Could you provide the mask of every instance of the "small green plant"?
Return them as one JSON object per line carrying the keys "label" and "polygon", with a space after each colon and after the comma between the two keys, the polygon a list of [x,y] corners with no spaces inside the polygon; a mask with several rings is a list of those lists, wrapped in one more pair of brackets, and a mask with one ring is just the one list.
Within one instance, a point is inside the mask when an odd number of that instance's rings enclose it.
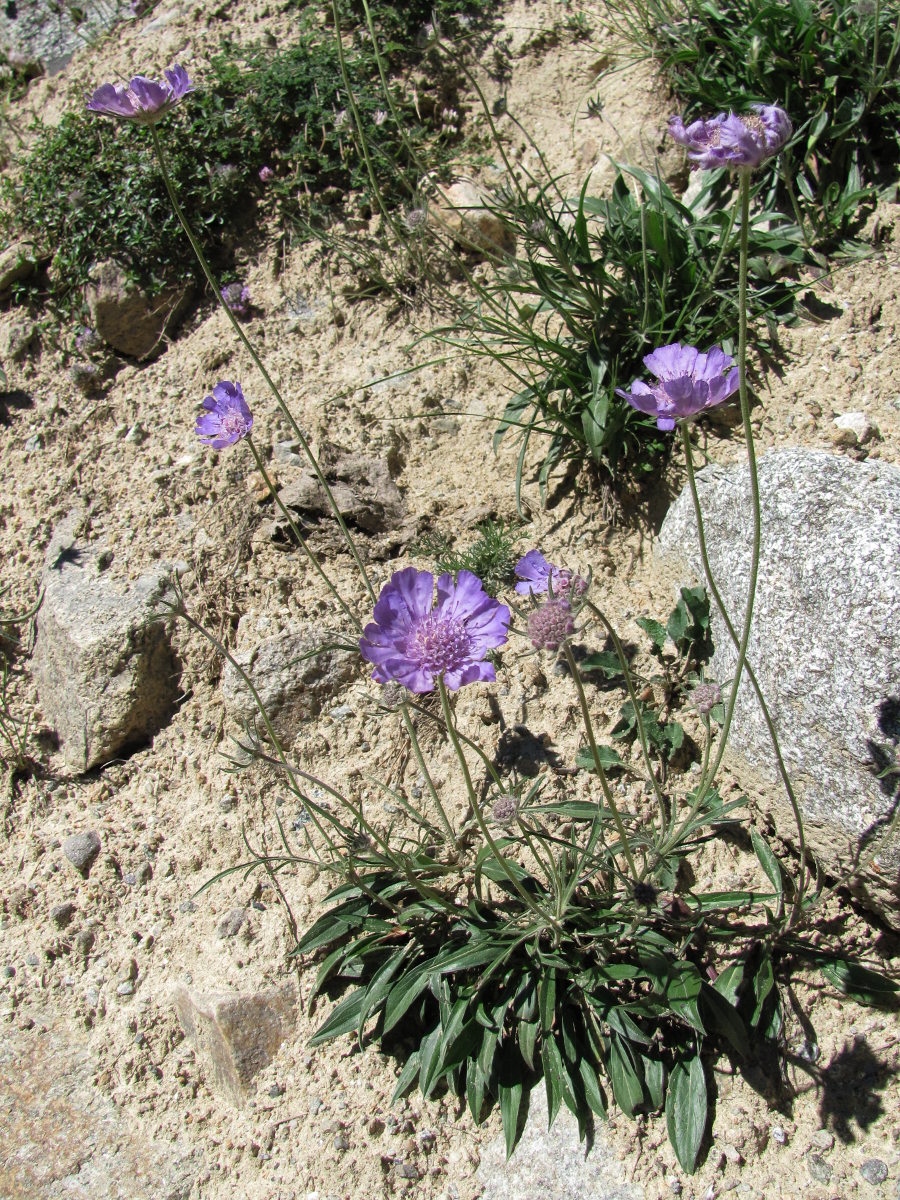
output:
{"label": "small green plant", "polygon": [[478,524],[475,528],[478,536],[472,543],[461,549],[451,549],[451,538],[444,534],[432,533],[420,538],[413,550],[421,556],[429,558],[438,573],[449,572],[455,576],[461,570],[470,571],[481,579],[488,594],[494,596],[513,582],[516,563],[520,556],[518,546],[524,534],[515,523],[489,519]]}
{"label": "small green plant", "polygon": [[[705,348],[717,342],[730,349],[736,322],[734,295],[737,267],[725,250],[732,236],[727,213],[712,203],[711,182],[704,185],[690,203],[680,200],[665,182],[644,170],[620,167],[607,200],[583,194],[567,201],[536,182],[528,193],[510,190],[495,199],[491,210],[517,236],[517,258],[499,264],[452,327],[439,332],[447,342],[495,359],[519,385],[496,430],[495,445],[510,431],[522,439],[515,484],[519,496],[528,445],[534,436],[547,439],[537,477],[542,490],[559,462],[589,458],[613,484],[652,472],[665,445],[652,421],[615,394],[643,372],[643,357],[655,346],[678,340]],[[787,275],[807,257],[798,228],[769,210],[756,210],[749,230],[753,271],[749,300],[751,318],[767,321],[771,338],[777,320],[790,318],[797,286]]]}
{"label": "small green plant", "polygon": [[[403,171],[410,165],[405,147],[423,144],[430,128],[417,117],[414,98],[391,85],[394,110],[405,124],[401,143],[392,117],[388,119],[374,55],[362,45],[343,56],[356,107],[367,129],[369,174],[359,155],[334,37],[328,32],[301,21],[294,46],[280,52],[226,43],[211,61],[209,75],[191,97],[190,110],[173,111],[167,126],[168,166],[187,214],[201,231],[204,250],[218,266],[227,266],[231,240],[245,230],[263,193],[297,234],[341,204],[369,211],[373,178],[389,202],[409,194]],[[200,270],[184,261],[182,236],[157,165],[147,157],[141,131],[128,124],[104,125],[82,111],[65,115],[56,128],[35,127],[36,142],[20,167],[26,187],[5,179],[0,199],[0,228],[8,237],[26,235],[53,257],[51,293],[64,312],[78,308],[91,265],[108,257],[117,260],[135,280],[154,291],[189,277],[199,281]],[[258,172],[266,166],[273,173],[264,186]]]}
{"label": "small green plant", "polygon": [[900,141],[900,20],[896,3],[873,0],[791,0],[631,0],[627,5],[607,4],[613,23],[642,54],[650,47],[690,118],[731,110],[742,113],[752,103],[777,104],[788,112],[796,129],[791,148],[777,167],[773,161],[762,180],[768,204],[801,214],[819,240],[844,238],[854,227],[861,202],[874,200],[875,188],[896,181]]}

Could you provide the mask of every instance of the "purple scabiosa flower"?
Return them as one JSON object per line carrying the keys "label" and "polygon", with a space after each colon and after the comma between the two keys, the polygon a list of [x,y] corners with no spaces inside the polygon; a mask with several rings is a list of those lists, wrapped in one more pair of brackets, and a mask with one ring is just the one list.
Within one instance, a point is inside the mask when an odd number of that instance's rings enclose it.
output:
{"label": "purple scabiosa flower", "polygon": [[142,125],[155,124],[180,100],[193,89],[185,69],[177,63],[164,72],[165,82],[158,82],[140,75],[133,77],[127,85],[103,84],[93,94],[86,106],[89,111],[102,115],[129,120]]}
{"label": "purple scabiosa flower", "polygon": [[754,168],[780,151],[792,136],[793,126],[786,112],[777,105],[752,105],[752,113],[743,116],[721,113],[710,119],[700,119],[685,127],[681,116],[671,117],[668,128],[670,135],[678,142],[688,148],[688,156],[692,163],[692,169],[712,169],[720,167]]}
{"label": "purple scabiosa flower", "polygon": [[617,387],[616,393],[641,412],[656,417],[658,430],[669,431],[674,428],[677,420],[694,416],[730,398],[739,388],[739,372],[735,369],[726,374],[735,362],[717,345],[706,354],[677,342],[656,349],[642,359],[645,365],[659,381],[651,386],[634,380],[630,392]]}
{"label": "purple scabiosa flower", "polygon": [[240,384],[221,380],[213,389],[212,395],[206,397],[201,404],[206,411],[197,418],[195,432],[202,442],[216,450],[224,449],[249,434],[253,423],[253,417],[244,397]]}
{"label": "purple scabiosa flower", "polygon": [[530,613],[527,622],[527,632],[533,646],[537,649],[556,651],[575,630],[575,625],[570,604],[565,599],[551,599]]}
{"label": "purple scabiosa flower", "polygon": [[519,595],[540,594],[547,593],[551,588],[555,598],[580,598],[587,591],[588,581],[570,570],[550,564],[538,550],[530,550],[516,563],[515,572],[521,581],[516,584],[515,590]]}
{"label": "purple scabiosa flower", "polygon": [[382,590],[373,612],[374,621],[366,626],[359,646],[363,657],[375,666],[372,678],[379,683],[397,682],[417,694],[433,691],[439,678],[452,692],[469,683],[495,680],[495,666],[483,660],[488,651],[507,642],[510,610],[489,597],[477,576],[465,570],[459,572],[456,584],[449,573],[437,579],[437,603],[434,599],[433,574],[410,567],[395,572]]}
{"label": "purple scabiosa flower", "polygon": [[275,176],[275,171],[269,165],[265,165],[258,171],[258,177],[263,184],[270,182]]}
{"label": "purple scabiosa flower", "polygon": [[251,299],[249,287],[238,282],[232,282],[221,289],[221,296],[227,308],[237,316],[246,316],[251,306]]}

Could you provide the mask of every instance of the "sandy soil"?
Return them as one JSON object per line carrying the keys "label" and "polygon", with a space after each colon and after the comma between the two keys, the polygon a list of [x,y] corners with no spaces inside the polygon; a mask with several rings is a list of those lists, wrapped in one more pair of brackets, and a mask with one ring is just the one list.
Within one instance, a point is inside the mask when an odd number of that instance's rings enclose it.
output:
{"label": "sandy soil", "polygon": [[[0,1008],[14,1063],[39,1062],[48,1079],[68,1073],[119,1132],[111,1143],[171,1147],[171,1162],[186,1164],[190,1196],[207,1200],[347,1200],[399,1196],[475,1200],[480,1147],[499,1130],[495,1117],[479,1130],[453,1100],[411,1100],[389,1107],[397,1066],[371,1049],[360,1052],[350,1040],[311,1051],[307,1041],[325,1009],[305,1014],[243,1107],[232,1107],[209,1087],[171,1006],[174,986],[253,991],[289,978],[290,933],[283,910],[263,877],[232,875],[191,900],[200,885],[245,857],[242,830],[255,845],[273,845],[278,784],[262,767],[230,776],[219,753],[230,746],[216,663],[203,642],[182,626],[176,631],[185,694],[173,719],[147,749],[74,779],[45,745],[45,771],[9,790],[1,850]],[[267,635],[296,619],[336,627],[337,610],[296,556],[275,545],[268,534],[271,506],[254,499],[253,462],[245,445],[219,456],[198,446],[192,427],[198,403],[218,378],[240,379],[255,411],[258,442],[266,448],[289,434],[220,311],[205,304],[155,362],[123,368],[98,399],[75,392],[51,343],[8,373],[31,402],[11,410],[0,435],[3,489],[0,530],[8,608],[34,602],[50,532],[78,499],[87,507],[90,538],[114,548],[110,577],[130,580],[163,560],[188,564],[183,582],[191,610],[232,641],[237,627]],[[386,302],[349,303],[315,247],[294,250],[284,262],[271,225],[241,254],[258,313],[246,327],[312,440],[392,459],[405,503],[420,527],[458,534],[486,513],[512,517],[514,448],[490,449],[490,419],[500,412],[505,381],[474,357],[372,385],[429,353],[407,350],[428,318],[422,311],[389,316]],[[693,1179],[678,1171],[660,1119],[611,1121],[607,1139],[647,1198],[674,1195],[673,1178],[685,1197],[896,1197],[900,1175],[897,1021],[848,1003],[802,972],[790,989],[784,1092],[719,1064],[713,1148]],[[755,419],[760,449],[796,444],[900,462],[899,206],[883,204],[877,218],[891,232],[871,259],[836,273],[827,298],[841,316],[785,331],[780,375],[768,374]],[[613,50],[600,34],[579,42],[561,27],[566,5],[516,0],[504,14],[513,68],[507,103],[545,151],[552,169],[579,179],[608,153],[649,162],[661,150],[668,105],[649,69],[642,65],[596,80],[597,64]],[[250,0],[218,8],[184,2],[151,38],[138,22],[78,55],[59,78],[34,82],[25,103],[52,117],[104,79],[182,62],[202,80],[204,58],[227,30],[248,38],[289,36],[289,18]],[[666,614],[671,603],[649,569],[654,527],[639,515],[609,526],[589,488],[578,483],[541,510],[533,488],[527,542],[594,572],[604,607],[618,626],[637,639],[634,616]],[[303,725],[291,748],[300,763],[326,769],[377,809],[380,799],[359,774],[414,783],[395,717],[373,718],[373,689],[362,671],[336,703],[350,710]],[[569,761],[579,741],[572,681],[510,653],[498,675],[499,722],[480,686],[459,694],[462,729],[489,746],[520,723]],[[105,1194],[67,1189],[43,1171],[39,1144],[29,1155],[0,1157],[0,1193],[9,1197]],[[880,954],[888,970],[898,942],[843,898],[833,900],[829,914],[857,951]],[[75,875],[61,853],[63,838],[86,827],[98,830],[104,848],[87,881]],[[882,435],[862,452],[833,447],[833,417],[864,410]],[[286,896],[301,927],[313,920],[324,886],[310,871],[285,878]],[[350,561],[323,538],[326,563],[346,595],[360,595]],[[741,457],[740,437],[710,426],[707,451],[721,463]],[[736,848],[726,847],[714,870],[737,885],[753,869]],[[654,512],[684,483],[675,461],[655,484]],[[42,723],[28,674],[16,678],[14,702]],[[236,906],[250,913],[239,937],[220,938],[217,923]],[[50,920],[51,907],[71,899],[78,913],[64,934]],[[870,1185],[858,1170],[871,1157],[888,1164],[888,1181]],[[396,555],[373,565],[378,582],[412,559]],[[451,777],[450,752],[435,742],[436,775]],[[604,121],[586,116],[584,102],[602,89]],[[827,1183],[810,1176],[809,1150],[831,1169]],[[313,320],[297,319],[298,294],[317,310]],[[599,723],[615,719],[614,702],[599,698]],[[152,877],[132,886],[125,879],[147,861]],[[72,1100],[70,1118],[77,1128],[89,1101]],[[14,1090],[6,1113],[31,1111]],[[308,995],[311,972],[294,975],[302,998]],[[95,941],[86,955],[77,936],[89,926]],[[433,423],[441,409],[474,415]],[[117,991],[135,962],[133,993]],[[125,436],[137,423],[147,432],[143,441]]]}

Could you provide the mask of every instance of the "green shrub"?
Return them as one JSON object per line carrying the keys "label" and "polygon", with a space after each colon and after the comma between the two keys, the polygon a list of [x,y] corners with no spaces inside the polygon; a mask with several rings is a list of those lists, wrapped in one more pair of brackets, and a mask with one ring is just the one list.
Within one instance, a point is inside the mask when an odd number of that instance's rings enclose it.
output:
{"label": "green shrub", "polygon": [[610,9],[615,23],[642,52],[649,45],[691,118],[729,110],[740,112],[753,102],[776,103],[790,113],[796,132],[792,151],[765,170],[781,209],[794,211],[788,182],[796,179],[798,205],[820,239],[846,235],[862,201],[887,180],[895,180],[900,144],[900,76],[897,69],[900,46],[900,15],[897,4],[865,0],[689,0],[642,0]]}
{"label": "green shrub", "polygon": [[[234,235],[247,228],[262,188],[257,175],[263,164],[273,166],[277,176],[267,187],[286,221],[305,219],[351,194],[365,208],[371,179],[357,151],[333,32],[301,24],[296,43],[284,52],[224,45],[207,76],[195,82],[196,91],[168,117],[163,128],[171,172],[187,216],[201,233],[205,251],[220,266],[226,264]],[[26,234],[53,255],[51,293],[64,310],[76,307],[92,264],[107,257],[117,259],[139,283],[154,288],[189,274],[199,279],[198,269],[186,259],[184,238],[165,193],[163,182],[142,129],[100,120],[82,110],[65,115],[57,128],[38,127],[36,143],[23,162],[24,187],[4,183],[0,226],[9,236]],[[390,201],[403,189],[409,147],[419,145],[429,135],[410,98],[395,90],[394,104],[404,123],[405,142],[398,140],[391,116],[382,116],[385,104],[374,54],[360,49],[346,54],[357,109],[365,126],[370,159],[381,194]]]}

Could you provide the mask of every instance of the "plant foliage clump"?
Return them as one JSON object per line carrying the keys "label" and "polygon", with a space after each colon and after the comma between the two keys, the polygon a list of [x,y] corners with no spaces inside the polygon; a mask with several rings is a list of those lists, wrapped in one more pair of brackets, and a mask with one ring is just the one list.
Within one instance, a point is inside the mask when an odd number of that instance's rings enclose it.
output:
{"label": "plant foliage clump", "polygon": [[[764,172],[782,208],[797,200],[820,238],[843,236],[871,189],[895,179],[900,147],[900,23],[897,5],[873,0],[790,0],[642,0],[624,11],[616,5],[614,22],[637,47],[650,46],[691,118],[723,111],[744,111],[754,102],[779,105],[789,113],[796,130],[792,148],[779,167],[774,160]],[[788,190],[793,179],[801,196],[792,198]]]}

